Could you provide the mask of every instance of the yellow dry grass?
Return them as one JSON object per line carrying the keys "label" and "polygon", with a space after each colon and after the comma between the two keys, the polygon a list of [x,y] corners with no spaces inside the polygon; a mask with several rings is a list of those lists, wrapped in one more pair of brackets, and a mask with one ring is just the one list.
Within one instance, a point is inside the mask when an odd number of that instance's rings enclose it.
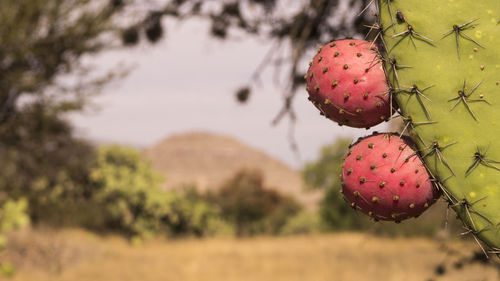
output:
{"label": "yellow dry grass", "polygon": [[[247,239],[219,238],[208,239],[160,240],[149,241],[139,246],[132,246],[122,239],[114,237],[103,238],[72,234],[68,237],[78,240],[78,244],[87,246],[87,250],[96,252],[74,263],[65,266],[60,273],[48,272],[42,268],[23,266],[11,280],[16,281],[158,281],[219,281],[223,280],[246,281],[293,281],[297,280],[326,281],[343,281],[382,280],[386,281],[467,280],[499,280],[498,271],[476,263],[458,270],[451,265],[462,255],[468,255],[478,247],[470,242],[447,242],[445,251],[442,244],[436,241],[422,238],[413,239],[403,238],[394,239],[373,237],[367,234],[351,233],[340,234],[286,237],[263,237]],[[435,276],[435,266],[444,261],[448,272],[443,276]],[[451,256],[450,249],[461,254]]]}

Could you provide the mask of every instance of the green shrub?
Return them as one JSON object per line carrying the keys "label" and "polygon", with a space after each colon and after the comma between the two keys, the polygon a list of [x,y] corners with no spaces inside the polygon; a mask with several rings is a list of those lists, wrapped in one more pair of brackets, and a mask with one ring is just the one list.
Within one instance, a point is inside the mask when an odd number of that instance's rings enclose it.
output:
{"label": "green shrub", "polygon": [[[0,250],[2,250],[6,247],[7,241],[6,234],[11,231],[24,227],[29,223],[29,217],[27,211],[28,204],[26,199],[22,198],[17,201],[10,199],[5,202],[0,208]],[[10,262],[6,261],[2,261],[0,264],[0,274],[7,276],[12,276],[15,272],[15,268]]]}
{"label": "green shrub", "polygon": [[271,234],[278,234],[283,226],[287,223],[288,219],[297,213],[301,208],[299,204],[293,199],[283,195],[273,190],[264,188],[262,174],[256,171],[244,171],[238,173],[232,178],[226,182],[216,194],[212,196],[212,200],[220,209],[223,218],[234,225],[235,229],[236,235],[241,236],[258,234],[262,233]]}
{"label": "green shrub", "polygon": [[285,235],[292,235],[307,234],[316,233],[321,231],[321,218],[317,212],[311,212],[303,211],[290,218],[287,222],[282,228],[280,234]]}
{"label": "green shrub", "polygon": [[327,231],[346,230],[357,230],[366,229],[371,223],[366,215],[359,215],[356,211],[351,208],[349,204],[345,202],[340,192],[339,191],[340,187],[334,186],[324,189],[324,196],[320,202],[319,212],[323,230]]}
{"label": "green shrub", "polygon": [[323,190],[324,194],[319,206],[319,210],[322,227],[325,231],[332,230],[353,230],[366,228],[369,222],[367,218],[357,215],[344,200],[339,191],[341,185],[339,176],[344,155],[347,151],[350,141],[346,139],[338,139],[337,141],[322,148],[319,159],[306,165],[302,173],[304,180],[309,187]]}
{"label": "green shrub", "polygon": [[149,164],[141,159],[139,152],[133,149],[119,146],[102,146],[98,151],[95,168],[91,172],[91,178],[93,189],[91,199],[89,203],[95,205],[98,212],[94,212],[90,218],[89,226],[92,228],[105,230],[109,229],[123,233],[132,238],[137,237],[141,238],[148,237],[161,233],[177,236],[184,235],[206,236],[216,233],[219,229],[224,227],[216,210],[192,189],[188,189],[180,191],[165,191],[160,188],[162,178],[157,172],[153,171]]}
{"label": "green shrub", "polygon": [[91,172],[90,176],[94,189],[92,193],[92,199],[99,205],[101,214],[100,220],[96,221],[94,227],[108,227],[131,236],[149,236],[159,231],[162,217],[170,212],[170,206],[174,198],[167,193],[160,190],[161,177],[151,169],[149,165],[141,160],[138,152],[130,148],[115,146],[104,146],[99,148],[95,167]]}
{"label": "green shrub", "polygon": [[168,217],[169,233],[174,236],[185,235],[193,235],[199,237],[219,235],[230,235],[234,233],[233,227],[221,218],[218,210],[208,201],[206,197],[199,194],[194,186],[187,186],[175,191],[175,199],[171,205],[171,213]]}
{"label": "green shrub", "polygon": [[14,200],[8,200],[1,206],[0,211],[0,233],[5,233],[17,229],[24,227],[29,223],[29,218],[27,214],[27,209],[28,205],[27,201],[23,198],[16,201]]}

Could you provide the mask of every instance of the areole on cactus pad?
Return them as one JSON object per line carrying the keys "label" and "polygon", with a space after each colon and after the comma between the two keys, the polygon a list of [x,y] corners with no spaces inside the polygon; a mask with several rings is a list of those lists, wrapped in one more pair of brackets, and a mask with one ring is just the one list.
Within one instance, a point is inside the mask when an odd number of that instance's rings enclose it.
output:
{"label": "areole on cactus pad", "polygon": [[443,195],[465,224],[470,233],[487,244],[491,252],[497,253],[500,249],[500,52],[498,48],[500,41],[500,0],[454,0],[446,1],[424,0],[378,0],[379,21],[374,27],[383,37],[384,50],[383,54],[387,76],[404,120],[408,125],[411,121],[411,135]]}

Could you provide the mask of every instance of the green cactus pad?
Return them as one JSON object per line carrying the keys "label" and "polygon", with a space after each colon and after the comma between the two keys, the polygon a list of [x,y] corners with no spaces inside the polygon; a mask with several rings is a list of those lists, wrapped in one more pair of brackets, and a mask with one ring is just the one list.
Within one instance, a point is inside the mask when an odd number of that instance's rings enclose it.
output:
{"label": "green cactus pad", "polygon": [[500,22],[500,0],[379,0],[380,23],[386,52],[383,54],[387,76],[394,90],[394,96],[407,123],[407,129],[418,146],[428,168],[436,178],[438,184],[443,190],[444,196],[468,228],[470,233],[478,237],[494,250],[500,249]]}

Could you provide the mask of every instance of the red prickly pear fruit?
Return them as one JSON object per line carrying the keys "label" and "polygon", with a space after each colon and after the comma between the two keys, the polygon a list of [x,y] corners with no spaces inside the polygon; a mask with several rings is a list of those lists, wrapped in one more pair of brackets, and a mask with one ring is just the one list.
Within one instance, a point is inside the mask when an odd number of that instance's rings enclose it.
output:
{"label": "red prickly pear fruit", "polygon": [[320,111],[322,115],[342,125],[360,128],[368,128],[388,120],[391,114],[390,93],[386,78],[376,45],[367,41],[346,39],[334,41],[321,47],[312,62],[306,76],[309,99]]}
{"label": "red prickly pear fruit", "polygon": [[439,196],[439,192],[434,186],[422,161],[412,147],[411,140],[387,133],[377,134],[361,139],[351,147],[345,159],[342,170],[342,192],[352,207],[370,216],[376,220],[387,220],[399,222],[410,217],[417,217],[436,201]]}

